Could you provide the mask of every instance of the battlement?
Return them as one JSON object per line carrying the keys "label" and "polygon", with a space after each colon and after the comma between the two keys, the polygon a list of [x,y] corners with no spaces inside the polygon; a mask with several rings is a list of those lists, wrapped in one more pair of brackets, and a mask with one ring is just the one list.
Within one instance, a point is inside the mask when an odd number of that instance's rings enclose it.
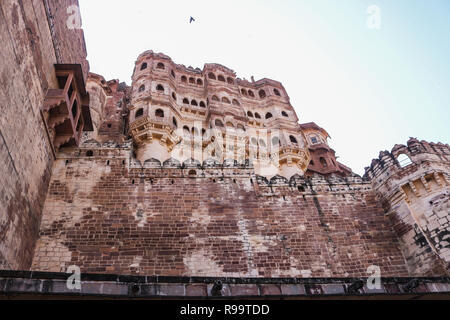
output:
{"label": "battlement", "polygon": [[87,141],[79,148],[67,148],[58,154],[46,199],[40,237],[33,264],[33,270],[50,271],[64,271],[70,263],[81,267],[81,272],[179,276],[187,275],[233,277],[335,277],[364,276],[375,258],[385,276],[408,276],[403,259],[380,206],[375,200],[370,184],[357,176],[344,178],[337,176],[324,177],[317,175],[307,178],[298,175],[289,179],[279,176],[270,179],[257,175],[251,163],[238,164],[232,161],[220,163],[211,159],[202,163],[192,160],[181,163],[173,159],[161,163],[154,159],[142,163],[133,157],[133,146],[131,140],[124,143]]}
{"label": "battlement", "polygon": [[[417,165],[426,162],[450,162],[450,147],[448,144],[420,141],[414,138],[410,138],[406,145],[395,145],[391,151],[384,151],[380,152],[379,158],[373,160],[370,166],[365,168],[365,178],[372,180],[384,174],[389,175],[398,174],[410,165]],[[401,164],[398,159],[402,155],[406,155],[410,160],[409,162],[405,157]]]}
{"label": "battlement", "polygon": [[407,260],[413,273],[426,272],[449,272],[450,260],[450,243],[448,239],[450,232],[450,227],[448,206],[450,199],[450,150],[449,145],[440,143],[431,143],[411,138],[406,145],[395,145],[391,152],[386,151],[380,152],[379,158],[373,160],[371,166],[367,168],[364,178],[371,181],[374,190],[385,211],[393,223],[394,229],[402,242]]}

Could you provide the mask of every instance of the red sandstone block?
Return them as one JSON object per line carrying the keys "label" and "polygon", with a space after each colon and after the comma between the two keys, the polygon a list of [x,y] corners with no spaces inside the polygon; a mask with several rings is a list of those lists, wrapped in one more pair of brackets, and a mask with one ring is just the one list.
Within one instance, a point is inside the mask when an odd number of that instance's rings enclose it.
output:
{"label": "red sandstone block", "polygon": [[261,294],[265,296],[277,296],[281,295],[281,290],[279,286],[275,285],[261,285]]}
{"label": "red sandstone block", "polygon": [[207,285],[205,284],[201,284],[199,285],[187,285],[186,288],[186,296],[193,297],[203,297],[207,295]]}
{"label": "red sandstone block", "polygon": [[281,285],[281,291],[283,295],[304,295],[306,294],[305,287],[302,285],[295,285],[287,284],[285,285]]}
{"label": "red sandstone block", "polygon": [[185,286],[180,284],[161,284],[159,287],[159,294],[162,296],[183,297],[186,293]]}
{"label": "red sandstone block", "polygon": [[255,285],[230,285],[231,295],[234,296],[259,296],[259,288]]}

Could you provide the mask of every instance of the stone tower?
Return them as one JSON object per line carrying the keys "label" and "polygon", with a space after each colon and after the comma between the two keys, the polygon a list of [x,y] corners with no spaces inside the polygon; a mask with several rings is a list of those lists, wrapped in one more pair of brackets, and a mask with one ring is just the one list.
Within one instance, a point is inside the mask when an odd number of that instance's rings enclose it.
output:
{"label": "stone tower", "polygon": [[391,152],[385,151],[380,153],[379,159],[375,159],[366,170],[365,178],[370,179],[379,199],[391,220],[398,236],[411,274],[441,274],[449,271],[450,261],[450,195],[449,177],[450,167],[450,150],[449,145],[430,143],[411,138],[406,145],[396,145]]}

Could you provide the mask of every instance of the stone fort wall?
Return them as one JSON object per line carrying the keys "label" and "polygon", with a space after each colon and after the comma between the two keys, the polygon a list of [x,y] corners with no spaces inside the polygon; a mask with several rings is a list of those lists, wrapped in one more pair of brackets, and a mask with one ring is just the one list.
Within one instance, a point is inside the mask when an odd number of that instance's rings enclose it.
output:
{"label": "stone fort wall", "polygon": [[383,276],[407,276],[408,272],[396,237],[369,183],[358,177],[324,179],[318,176],[308,179],[296,176],[289,181],[279,176],[269,180],[255,175],[252,167],[205,164],[200,167],[167,162],[163,165],[147,161],[143,166],[132,158],[131,144],[118,145],[114,143],[103,145],[92,143],[81,149],[68,149],[58,155],[44,208],[44,215],[32,269],[43,271],[64,271],[70,265],[78,265],[84,273],[108,273],[176,276],[263,277],[334,277],[367,276],[367,268],[372,265],[380,266]]}
{"label": "stone fort wall", "polygon": [[0,41],[2,48],[0,52],[0,159],[0,269],[28,269],[31,263],[35,242],[38,236],[42,208],[51,174],[54,157],[51,144],[45,126],[41,111],[47,91],[58,87],[54,64],[78,63],[82,65],[85,79],[89,70],[86,55],[83,33],[81,29],[68,30],[66,23],[68,16],[66,10],[69,6],[78,4],[76,0],[57,1],[53,0],[38,1],[2,0],[0,4]]}

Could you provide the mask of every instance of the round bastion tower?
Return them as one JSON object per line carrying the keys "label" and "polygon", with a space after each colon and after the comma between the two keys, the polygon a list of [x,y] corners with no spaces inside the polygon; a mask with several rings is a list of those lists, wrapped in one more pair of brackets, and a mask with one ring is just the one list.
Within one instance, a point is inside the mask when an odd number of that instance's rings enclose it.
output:
{"label": "round bastion tower", "polygon": [[148,161],[163,163],[167,161],[178,163],[188,163],[226,165],[253,165],[256,174],[269,178],[279,175],[289,178],[296,174],[303,175],[308,168],[310,157],[305,137],[298,122],[298,118],[281,83],[268,79],[249,81],[238,78],[233,70],[218,64],[206,64],[202,70],[175,64],[167,55],[146,51],[138,57],[133,75],[130,111],[129,116],[130,132],[135,145],[136,157],[142,164]]}

